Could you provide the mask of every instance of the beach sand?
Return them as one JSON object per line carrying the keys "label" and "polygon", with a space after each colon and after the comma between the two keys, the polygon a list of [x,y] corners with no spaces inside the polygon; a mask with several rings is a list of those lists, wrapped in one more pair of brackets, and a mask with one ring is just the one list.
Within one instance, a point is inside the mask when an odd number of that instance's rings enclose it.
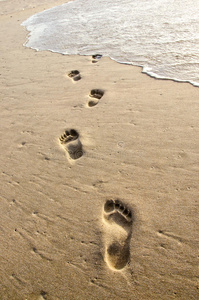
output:
{"label": "beach sand", "polygon": [[[45,9],[61,4],[67,1],[31,1],[31,6],[28,0],[19,1],[16,8],[15,1],[0,1],[1,81],[1,128],[1,184],[0,251],[0,300],[41,299],[199,299],[198,272],[198,191],[199,167],[198,163],[199,135],[199,89],[189,84],[151,78],[141,72],[141,68],[117,63],[105,56],[93,63],[90,56],[67,56],[45,51],[40,52],[24,47],[28,33],[20,24],[30,16]],[[79,71],[79,78],[67,76],[73,70]]]}

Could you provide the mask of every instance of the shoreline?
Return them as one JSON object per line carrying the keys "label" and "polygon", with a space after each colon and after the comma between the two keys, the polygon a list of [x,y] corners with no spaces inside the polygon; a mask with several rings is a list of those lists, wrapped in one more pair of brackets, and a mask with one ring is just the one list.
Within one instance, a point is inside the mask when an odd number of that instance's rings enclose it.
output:
{"label": "shoreline", "polygon": [[[197,275],[198,197],[198,154],[199,142],[197,138],[199,132],[198,109],[199,90],[187,83],[176,82],[169,80],[155,79],[141,72],[141,68],[118,63],[105,56],[94,64],[91,56],[61,55],[47,51],[36,51],[23,46],[28,31],[19,25],[24,19],[45,7],[53,7],[57,1],[49,3],[34,0],[35,7],[8,15],[0,16],[2,48],[1,70],[1,124],[2,145],[1,154],[1,204],[0,241],[1,263],[0,274],[1,279],[0,296],[1,300],[14,299],[20,300],[65,299],[166,299],[197,299],[198,293]],[[10,11],[14,9],[14,0],[7,3]],[[121,250],[118,244],[124,245],[125,251]],[[23,5],[30,5],[27,0],[23,0]],[[69,75],[74,70],[80,73]],[[113,218],[108,214],[114,210]],[[113,255],[115,249],[118,254]]]}
{"label": "shoreline", "polygon": [[[89,22],[91,21],[87,12],[87,5],[84,6],[82,1],[82,8],[78,10],[79,5],[74,3],[67,3],[60,5],[33,15],[24,21],[21,25],[25,27],[30,33],[26,42],[26,46],[36,50],[44,51],[46,50],[55,53],[60,53],[68,55],[93,55],[92,48],[105,57],[109,57],[119,63],[141,66],[143,68],[143,72],[154,78],[163,79],[170,79],[179,82],[186,82],[190,83],[194,86],[199,86],[196,64],[197,64],[197,59],[194,64],[186,60],[187,55],[179,51],[178,46],[174,38],[173,46],[169,46],[170,43],[163,45],[159,43],[159,52],[154,49],[151,45],[156,44],[156,40],[146,39],[143,45],[140,45],[140,39],[143,40],[142,32],[135,31],[135,36],[140,36],[139,41],[135,38],[134,42],[128,43],[131,39],[129,34],[127,40],[122,39],[123,31],[118,29],[120,35],[121,49],[118,54],[118,46],[114,38],[111,42],[111,36],[109,36],[107,31],[107,39],[103,39],[102,36],[106,36],[106,32],[103,31],[103,25],[98,28],[98,23],[93,23],[92,27],[89,26]],[[111,24],[115,22],[110,16],[105,14],[110,24],[110,30],[114,32],[114,23],[112,29]],[[54,16],[55,14],[59,14],[60,21],[58,26]],[[175,32],[168,33],[163,24],[161,23],[163,27],[163,36],[165,28],[165,34],[175,35]],[[76,40],[72,47],[68,44],[64,42]],[[84,20],[88,17],[88,23],[87,30],[85,27]],[[87,42],[85,36],[85,29],[90,39]],[[96,26],[98,34],[94,35],[96,30],[92,31]],[[73,17],[74,10],[77,13],[76,18]],[[124,7],[128,6],[128,1],[124,3]],[[130,25],[128,30],[134,30]],[[149,53],[153,53],[153,60]],[[74,22],[79,17],[79,21],[76,23]],[[167,47],[167,50],[164,54],[164,48]],[[127,51],[121,51],[124,47]],[[146,52],[142,50],[146,47]],[[157,55],[160,59],[155,59]],[[185,39],[182,43],[186,43]],[[108,44],[113,45],[112,48]],[[65,26],[68,26],[67,31]],[[102,7],[104,2],[102,1]],[[113,16],[115,11],[113,10]],[[74,32],[74,26],[76,29]],[[193,51],[195,49],[193,45]]]}

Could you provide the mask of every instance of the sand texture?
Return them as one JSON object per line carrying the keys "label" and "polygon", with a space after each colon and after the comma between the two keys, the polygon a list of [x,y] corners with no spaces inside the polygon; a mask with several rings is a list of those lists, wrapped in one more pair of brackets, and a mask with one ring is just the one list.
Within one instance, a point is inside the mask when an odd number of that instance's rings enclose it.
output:
{"label": "sand texture", "polygon": [[198,272],[198,232],[199,228],[198,203],[199,169],[199,89],[188,84],[164,80],[156,80],[142,73],[140,68],[117,63],[106,57],[66,56],[49,52],[38,52],[23,46],[27,36],[26,29],[19,24],[35,13],[65,2],[61,1],[32,1],[24,0],[17,3],[9,0],[0,2],[0,39],[1,43],[0,76],[1,107],[0,112],[1,128],[0,193],[0,299],[5,300],[111,299],[199,299]]}

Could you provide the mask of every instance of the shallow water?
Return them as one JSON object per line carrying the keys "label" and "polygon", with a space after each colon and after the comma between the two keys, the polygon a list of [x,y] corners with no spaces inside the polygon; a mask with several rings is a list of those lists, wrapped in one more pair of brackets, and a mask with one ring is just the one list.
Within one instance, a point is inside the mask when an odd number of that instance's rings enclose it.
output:
{"label": "shallow water", "polygon": [[179,81],[188,81],[199,87],[199,2],[192,0],[122,0],[100,0],[96,1],[90,0],[75,0],[34,15],[22,23],[30,33],[26,46],[39,50],[48,50],[64,54],[92,55],[98,53],[111,58],[121,63],[127,63],[144,67],[143,71],[154,77],[173,79]]}

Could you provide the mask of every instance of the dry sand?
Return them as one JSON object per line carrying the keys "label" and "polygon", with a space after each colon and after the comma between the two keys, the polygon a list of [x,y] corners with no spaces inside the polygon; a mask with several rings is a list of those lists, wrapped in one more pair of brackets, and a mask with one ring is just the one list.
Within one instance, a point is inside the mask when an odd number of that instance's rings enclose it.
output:
{"label": "dry sand", "polygon": [[[154,79],[142,73],[140,68],[119,64],[105,57],[92,64],[92,57],[68,56],[47,52],[37,52],[23,46],[28,32],[19,24],[33,14],[65,2],[59,1],[21,1],[0,1],[1,81],[1,129],[1,191],[0,206],[0,300],[23,299],[157,299],[198,299],[198,241],[199,119],[199,89],[188,84]],[[72,70],[79,70],[81,79],[76,81],[67,74]],[[88,96],[93,89],[97,89],[102,99]]]}

